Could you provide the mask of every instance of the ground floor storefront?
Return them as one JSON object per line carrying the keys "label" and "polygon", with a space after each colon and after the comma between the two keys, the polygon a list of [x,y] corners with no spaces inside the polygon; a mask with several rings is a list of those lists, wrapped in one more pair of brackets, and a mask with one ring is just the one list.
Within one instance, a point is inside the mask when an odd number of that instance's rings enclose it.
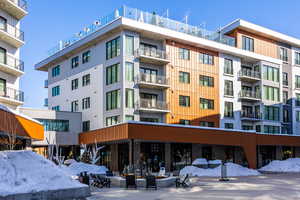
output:
{"label": "ground floor storefront", "polygon": [[253,133],[212,128],[186,127],[179,125],[169,125],[141,123],[128,123],[88,132],[80,134],[80,143],[90,145],[96,143],[106,146],[101,152],[101,157],[99,164],[108,166],[113,171],[117,171],[121,172],[126,167],[130,166],[134,168],[142,167],[155,173],[163,166],[169,171],[179,170],[183,167],[191,164],[197,158],[205,158],[208,160],[217,160],[228,161],[252,168],[258,168],[263,166],[276,159],[280,160],[291,157],[300,157],[300,137],[295,136],[271,135],[265,135]]}

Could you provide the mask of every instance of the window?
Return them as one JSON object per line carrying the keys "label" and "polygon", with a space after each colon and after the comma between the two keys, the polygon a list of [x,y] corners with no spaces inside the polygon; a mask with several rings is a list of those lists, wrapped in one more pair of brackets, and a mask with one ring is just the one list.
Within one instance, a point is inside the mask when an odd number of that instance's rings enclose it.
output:
{"label": "window", "polygon": [[126,45],[125,43],[126,51],[126,55],[129,56],[133,56],[134,52],[134,38],[135,37],[131,36],[126,35],[125,38]]}
{"label": "window", "polygon": [[71,81],[71,90],[74,90],[78,88],[78,78],[77,78]]}
{"label": "window", "polygon": [[234,127],[233,123],[226,123],[224,124],[226,129],[234,129]]}
{"label": "window", "polygon": [[280,119],[280,114],[279,116],[280,111],[279,107],[271,106],[264,106],[264,119],[266,120],[279,121]]}
{"label": "window", "polygon": [[263,74],[264,80],[274,81],[275,82],[279,82],[279,69],[277,68],[272,67],[264,65],[263,68]]}
{"label": "window", "polygon": [[90,50],[85,52],[82,54],[82,62],[83,64],[89,62],[90,58]]}
{"label": "window", "polygon": [[88,75],[84,75],[82,78],[82,86],[86,86],[90,84],[90,74],[86,74]]}
{"label": "window", "polygon": [[79,65],[79,57],[77,56],[71,59],[71,67],[72,69],[78,67]]}
{"label": "window", "polygon": [[126,97],[126,108],[134,108],[134,90],[132,89],[126,89],[126,95],[125,93]]}
{"label": "window", "polygon": [[213,65],[214,63],[214,56],[208,54],[200,53],[199,54],[199,59],[200,63],[204,64]]}
{"label": "window", "polygon": [[190,125],[191,121],[190,120],[180,119],[179,122],[179,124],[186,125]]}
{"label": "window", "polygon": [[296,121],[299,122],[300,122],[300,111],[296,111]]}
{"label": "window", "polygon": [[190,74],[189,73],[180,71],[179,74],[179,82],[184,83],[190,83]]}
{"label": "window", "polygon": [[295,77],[296,81],[295,86],[296,88],[300,88],[300,76],[297,76]]}
{"label": "window", "polygon": [[129,62],[126,62],[125,67],[125,79],[130,82],[133,82],[134,80],[134,64]]}
{"label": "window", "polygon": [[224,62],[224,73],[227,74],[233,75],[233,61],[230,59],[226,59],[225,57]]}
{"label": "window", "polygon": [[90,97],[85,97],[87,98],[83,98],[82,101],[82,108],[83,110],[86,109],[90,108]]}
{"label": "window", "polygon": [[106,110],[110,110],[120,108],[121,103],[120,90],[116,90],[108,92],[106,94]]}
{"label": "window", "polygon": [[53,105],[52,110],[56,111],[60,111],[60,106],[54,106]]}
{"label": "window", "polygon": [[115,125],[119,123],[120,123],[120,116],[113,116],[111,117],[107,117],[106,120],[106,126],[110,126]]}
{"label": "window", "polygon": [[214,127],[214,125],[215,127],[214,122],[200,121],[200,126],[207,127]]}
{"label": "window", "polygon": [[37,119],[39,122],[43,124],[45,132],[46,131],[53,131],[64,132],[68,132],[69,130],[69,120],[65,120],[49,119]]}
{"label": "window", "polygon": [[290,118],[289,115],[289,110],[287,109],[283,109],[283,122],[287,123],[288,122],[291,120],[288,118]]}
{"label": "window", "polygon": [[107,60],[115,57],[120,55],[120,37],[118,37],[106,43],[106,58]]}
{"label": "window", "polygon": [[254,49],[254,40],[251,38],[244,36],[242,36],[242,48],[243,50],[252,51],[253,53]]}
{"label": "window", "polygon": [[288,91],[283,91],[283,102],[284,104],[288,104]]}
{"label": "window", "polygon": [[200,99],[200,109],[214,109],[214,100],[207,99],[201,98]]}
{"label": "window", "polygon": [[56,96],[60,95],[60,86],[56,86],[52,88],[52,96]]}
{"label": "window", "polygon": [[83,121],[82,126],[82,131],[85,132],[90,130],[90,121]]}
{"label": "window", "polygon": [[0,47],[0,63],[5,64],[7,64],[7,54],[6,49]]}
{"label": "window", "polygon": [[279,88],[277,88],[269,86],[264,86],[264,96],[265,100],[275,101],[279,101]]}
{"label": "window", "polygon": [[255,126],[256,132],[260,133],[261,131],[261,125],[257,125]]}
{"label": "window", "polygon": [[296,106],[300,106],[300,94],[298,93],[297,92],[296,97],[295,104]]}
{"label": "window", "polygon": [[125,117],[125,121],[133,121],[134,119],[134,115],[126,115]]}
{"label": "window", "polygon": [[284,72],[282,72],[283,80],[282,79],[283,83],[283,86],[288,86],[288,73]]}
{"label": "window", "polygon": [[249,125],[242,125],[242,130],[253,130],[253,126]]}
{"label": "window", "polygon": [[282,47],[280,47],[280,59],[285,62],[288,62],[288,56],[287,49]]}
{"label": "window", "polygon": [[76,101],[72,101],[71,104],[71,112],[77,112],[78,110],[78,100],[74,100]]}
{"label": "window", "polygon": [[264,133],[275,134],[280,134],[280,128],[281,127],[277,126],[264,125]]}
{"label": "window", "polygon": [[299,52],[295,52],[295,63],[296,65],[300,65],[300,53]]}
{"label": "window", "polygon": [[180,95],[179,98],[179,104],[180,106],[189,107],[190,105],[190,97],[188,96],[184,96]]}
{"label": "window", "polygon": [[1,16],[0,17],[0,30],[2,30],[6,32],[7,32],[7,19]]}
{"label": "window", "polygon": [[225,80],[224,88],[225,86],[224,91],[224,95],[231,96],[235,95],[234,94],[233,89],[233,82],[228,80]]}
{"label": "window", "polygon": [[157,118],[145,118],[141,117],[140,120],[140,121],[145,122],[151,122],[158,123],[159,121],[159,119]]}
{"label": "window", "polygon": [[214,87],[214,78],[212,77],[202,75],[201,74],[199,78],[200,82],[200,85],[203,86]]}
{"label": "window", "polygon": [[119,82],[120,78],[119,76],[120,64],[118,63],[119,64],[115,64],[110,66],[106,68],[106,85],[108,85]]}
{"label": "window", "polygon": [[188,49],[183,48],[179,48],[179,57],[180,59],[189,60],[190,58],[190,50]]}
{"label": "window", "polygon": [[232,117],[234,117],[233,104],[232,102],[225,102],[224,111],[224,117],[234,118]]}
{"label": "window", "polygon": [[60,65],[57,66],[53,68],[52,69],[52,77],[55,77],[59,75],[60,73]]}

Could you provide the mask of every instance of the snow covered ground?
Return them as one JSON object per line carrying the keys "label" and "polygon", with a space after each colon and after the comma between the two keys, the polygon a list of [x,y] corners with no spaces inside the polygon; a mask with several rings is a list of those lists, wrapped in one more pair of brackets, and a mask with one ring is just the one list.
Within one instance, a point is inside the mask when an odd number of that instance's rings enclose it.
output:
{"label": "snow covered ground", "polygon": [[[220,177],[221,175],[221,166],[219,166],[215,168],[210,168],[206,169],[200,168],[193,166],[186,166],[180,171],[180,175],[190,174],[193,176],[199,176],[216,177]],[[231,177],[238,176],[256,176],[261,174],[256,170],[251,169],[243,167],[237,164],[233,163],[226,163],[227,169],[227,176]]]}
{"label": "snow covered ground", "polygon": [[73,188],[86,187],[86,186],[73,179],[65,173],[65,171],[56,166],[54,163],[35,153],[31,151],[0,151],[0,196],[6,196],[11,194],[24,193],[53,190]]}
{"label": "snow covered ground", "polygon": [[63,166],[63,170],[64,170],[71,175],[78,175],[82,172],[87,172],[88,174],[92,173],[93,174],[106,174],[106,170],[107,172],[108,170],[105,166],[101,166],[89,164],[81,162],[73,162],[71,165],[67,166]]}
{"label": "snow covered ground", "polygon": [[271,162],[267,165],[259,169],[260,171],[271,172],[300,172],[300,158],[288,158],[290,159],[279,161],[280,160],[275,160]]}

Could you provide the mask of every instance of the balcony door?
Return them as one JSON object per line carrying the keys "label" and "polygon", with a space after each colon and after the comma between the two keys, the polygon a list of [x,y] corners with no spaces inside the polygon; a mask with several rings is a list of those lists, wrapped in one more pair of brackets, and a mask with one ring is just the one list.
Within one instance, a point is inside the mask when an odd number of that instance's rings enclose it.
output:
{"label": "balcony door", "polygon": [[0,16],[0,30],[7,31],[7,20],[3,17]]}
{"label": "balcony door", "polygon": [[6,80],[0,78],[0,96],[6,96]]}
{"label": "balcony door", "polygon": [[247,117],[251,117],[253,112],[252,107],[250,106],[242,106],[242,108],[243,116]]}
{"label": "balcony door", "polygon": [[140,47],[143,51],[146,56],[151,56],[156,57],[157,53],[157,46],[149,44],[144,43],[140,43]]}
{"label": "balcony door", "polygon": [[156,83],[156,82],[158,71],[153,69],[145,68],[140,68],[140,71],[143,77],[142,76],[142,80],[147,82]]}
{"label": "balcony door", "polygon": [[145,105],[149,108],[155,108],[157,106],[157,102],[158,96],[156,94],[142,93],[140,95],[141,100],[142,98],[143,100],[148,105]]}
{"label": "balcony door", "polygon": [[0,47],[0,63],[5,64],[6,64],[6,49]]}

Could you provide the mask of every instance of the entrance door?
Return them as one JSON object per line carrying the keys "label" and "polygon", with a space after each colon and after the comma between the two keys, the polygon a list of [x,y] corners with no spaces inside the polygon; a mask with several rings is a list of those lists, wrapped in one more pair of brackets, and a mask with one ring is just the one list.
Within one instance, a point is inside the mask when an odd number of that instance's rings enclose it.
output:
{"label": "entrance door", "polygon": [[125,167],[129,165],[129,145],[128,143],[124,143],[122,144],[118,144],[118,168],[119,172],[122,172],[123,171]]}
{"label": "entrance door", "polygon": [[159,172],[160,168],[165,166],[164,161],[165,163],[165,147],[163,143],[142,143],[141,146],[141,152],[146,162],[147,168],[151,170],[153,172]]}
{"label": "entrance door", "polygon": [[6,50],[5,49],[0,47],[0,63],[5,64],[6,64]]}
{"label": "entrance door", "polygon": [[0,96],[6,96],[6,80],[0,78]]}

